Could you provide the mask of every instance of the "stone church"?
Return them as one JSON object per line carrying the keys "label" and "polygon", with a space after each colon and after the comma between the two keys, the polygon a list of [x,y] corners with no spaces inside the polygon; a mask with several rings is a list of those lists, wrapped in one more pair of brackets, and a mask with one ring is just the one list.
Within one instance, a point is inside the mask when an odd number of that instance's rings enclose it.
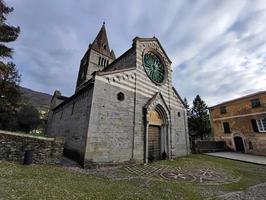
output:
{"label": "stone church", "polygon": [[189,147],[186,109],[180,97],[172,84],[172,76],[171,61],[156,37],[144,38],[137,37],[133,39],[132,46],[124,53],[120,57],[116,58],[114,51],[110,49],[107,36],[104,23],[93,42],[89,46],[81,61],[77,80],[75,93],[69,97],[63,97],[59,91],[55,91],[51,104],[48,122],[47,133],[53,136],[65,136],[65,144],[64,155],[76,160],[84,167],[94,167],[132,162],[137,163],[145,163],[162,159],[171,159],[189,154]]}

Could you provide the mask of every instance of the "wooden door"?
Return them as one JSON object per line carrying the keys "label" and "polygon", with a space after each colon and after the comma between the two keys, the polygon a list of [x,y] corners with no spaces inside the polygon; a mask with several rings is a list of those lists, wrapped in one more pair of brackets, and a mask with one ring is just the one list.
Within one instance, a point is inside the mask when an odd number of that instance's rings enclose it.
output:
{"label": "wooden door", "polygon": [[149,126],[148,139],[148,158],[150,162],[157,160],[160,160],[161,155],[160,142],[161,138],[160,137],[160,127],[158,126],[151,126],[153,125]]}

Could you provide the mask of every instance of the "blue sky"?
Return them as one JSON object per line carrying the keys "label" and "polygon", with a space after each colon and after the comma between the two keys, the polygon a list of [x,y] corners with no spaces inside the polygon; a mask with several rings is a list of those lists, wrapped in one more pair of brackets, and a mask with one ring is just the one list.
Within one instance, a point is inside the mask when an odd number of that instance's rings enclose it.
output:
{"label": "blue sky", "polygon": [[71,0],[26,0],[20,1],[6,0],[7,4],[14,7],[14,12],[8,17],[8,22],[13,25],[20,25],[21,33],[17,41],[8,44],[15,49],[14,60],[22,76],[22,85],[32,89],[53,94],[54,89],[58,89],[65,95],[70,96],[74,90],[80,60],[88,46],[92,42],[105,20],[110,45],[114,50],[117,57],[131,47],[134,36],[147,37],[157,36],[172,61],[174,85],[182,97],[187,97],[190,102],[199,93],[209,106],[239,96],[266,89],[266,1],[246,0],[158,0],[134,0],[130,1],[122,0],[105,1],[101,0],[81,0],[77,1]]}

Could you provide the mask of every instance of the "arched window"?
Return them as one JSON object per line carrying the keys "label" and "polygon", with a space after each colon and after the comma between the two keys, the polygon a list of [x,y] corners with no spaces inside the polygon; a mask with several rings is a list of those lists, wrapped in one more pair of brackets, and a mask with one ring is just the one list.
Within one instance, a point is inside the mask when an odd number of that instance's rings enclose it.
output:
{"label": "arched window", "polygon": [[108,66],[109,65],[109,61],[107,59],[107,65],[105,66]]}

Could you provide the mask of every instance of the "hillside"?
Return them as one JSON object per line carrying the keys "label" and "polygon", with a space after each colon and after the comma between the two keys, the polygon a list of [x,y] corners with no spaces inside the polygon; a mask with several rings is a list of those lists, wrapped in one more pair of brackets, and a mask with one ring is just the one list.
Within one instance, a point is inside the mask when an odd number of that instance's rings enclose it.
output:
{"label": "hillside", "polygon": [[42,107],[42,108],[44,107],[48,108],[50,104],[51,98],[52,100],[52,95],[36,91],[34,91],[30,89],[22,87],[20,87],[21,93],[22,91],[23,100],[25,103],[29,103],[36,107],[38,109]]}

